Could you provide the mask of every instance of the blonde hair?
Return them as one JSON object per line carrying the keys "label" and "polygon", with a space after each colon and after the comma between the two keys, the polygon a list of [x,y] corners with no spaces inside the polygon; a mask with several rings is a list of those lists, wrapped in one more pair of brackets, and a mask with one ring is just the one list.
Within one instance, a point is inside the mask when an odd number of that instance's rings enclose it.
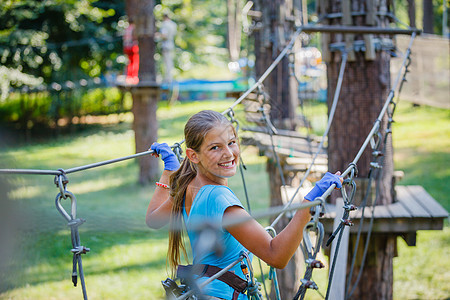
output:
{"label": "blonde hair", "polygon": [[[183,202],[188,186],[197,174],[197,166],[186,157],[178,170],[171,174],[170,179],[170,192],[173,199],[173,205],[171,214],[169,238],[168,259],[168,263],[173,275],[177,266],[181,261],[181,253],[187,259],[187,255],[183,240],[183,233],[180,229],[180,224],[182,224],[182,218]],[[185,125],[184,132],[186,148],[191,148],[198,153],[206,135],[212,129],[219,126],[231,126],[236,136],[236,132],[230,121],[220,113],[210,110],[205,110],[197,113],[190,118]]]}

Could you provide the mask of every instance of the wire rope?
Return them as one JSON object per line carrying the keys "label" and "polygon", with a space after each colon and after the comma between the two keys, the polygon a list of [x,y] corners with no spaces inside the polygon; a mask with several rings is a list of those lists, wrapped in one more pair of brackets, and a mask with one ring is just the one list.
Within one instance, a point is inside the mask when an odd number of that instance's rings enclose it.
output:
{"label": "wire rope", "polygon": [[[294,193],[290,200],[286,205],[288,208],[292,203],[299,191],[301,187],[311,171],[312,167],[315,163],[315,161],[322,150],[324,145],[325,139],[331,127],[332,122],[334,118],[334,116],[339,98],[341,88],[343,80],[343,76],[347,60],[347,52],[342,52],[342,61],[339,74],[338,81],[333,100],[332,106],[330,111],[326,129],[323,135],[320,143],[318,149],[315,154],[312,161],[309,166],[298,187]],[[278,216],[272,223],[270,226],[275,226],[282,217],[284,213]]]}

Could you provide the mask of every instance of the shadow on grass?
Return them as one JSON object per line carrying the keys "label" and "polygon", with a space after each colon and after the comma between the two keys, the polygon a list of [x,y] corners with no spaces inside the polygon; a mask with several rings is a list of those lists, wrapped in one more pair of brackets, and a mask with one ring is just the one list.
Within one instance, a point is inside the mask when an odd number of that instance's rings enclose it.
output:
{"label": "shadow on grass", "polygon": [[[112,232],[90,231],[80,233],[81,243],[92,250],[82,257],[86,279],[90,276],[127,271],[137,271],[150,270],[154,268],[163,268],[165,264],[165,253],[158,255],[156,250],[165,249],[167,237],[167,232],[149,231],[145,232],[141,231],[127,232]],[[54,233],[31,234],[21,233],[20,238],[15,241],[16,247],[15,251],[11,254],[3,271],[0,275],[0,293],[26,285],[37,285],[48,282],[59,281],[65,277],[70,283],[72,264],[70,233],[62,232],[52,232]],[[142,263],[134,261],[123,261],[121,257],[121,245],[128,247],[135,245],[146,248],[140,251],[136,250],[134,254],[128,249],[126,254],[131,258],[141,257],[144,253],[153,255],[146,255]]]}

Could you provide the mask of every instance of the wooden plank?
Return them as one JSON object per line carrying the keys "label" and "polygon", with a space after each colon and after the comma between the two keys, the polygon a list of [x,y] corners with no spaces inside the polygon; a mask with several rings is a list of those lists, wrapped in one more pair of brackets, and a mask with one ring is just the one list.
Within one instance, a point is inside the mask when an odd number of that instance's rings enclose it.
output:
{"label": "wooden plank", "polygon": [[373,38],[373,34],[365,34],[364,37],[366,52],[365,50],[365,59],[368,60],[375,60],[376,56],[374,42]]}
{"label": "wooden plank", "polygon": [[[333,300],[340,300],[345,298],[346,274],[349,239],[350,231],[347,225],[343,230],[342,236],[339,247],[334,270],[333,279],[332,283],[330,287],[330,294]],[[334,220],[334,224],[333,229],[337,228],[341,222],[341,217],[344,211],[343,206],[343,198],[336,198],[336,206],[340,207]],[[330,265],[333,265],[334,255],[337,246],[338,238],[337,236],[332,243],[331,248],[331,253],[332,253]]]}
{"label": "wooden plank", "polygon": [[388,205],[387,208],[393,218],[410,218],[412,217],[410,212],[407,210],[405,208],[401,203],[397,202]]}
{"label": "wooden plank", "polygon": [[415,218],[419,217],[424,218],[431,218],[432,216],[418,203],[414,200],[413,195],[410,194],[406,188],[399,188],[401,189],[397,189],[397,198],[398,202],[402,204],[405,209],[410,212],[411,216]]}
{"label": "wooden plank", "polygon": [[405,186],[408,190],[410,195],[412,195],[416,202],[424,208],[432,217],[437,218],[441,218],[441,217],[445,218],[449,216],[448,212],[433,198],[426,191],[422,186],[416,185],[411,186]]}
{"label": "wooden plank", "polygon": [[[351,13],[351,1],[349,0],[342,0],[342,24],[345,25],[351,26],[353,23]],[[349,50],[348,53],[348,61],[351,62],[356,60],[356,58],[354,50],[353,51],[354,34],[346,34],[344,37],[346,45],[346,49]]]}
{"label": "wooden plank", "polygon": [[366,17],[366,25],[372,25],[372,26],[376,25],[376,14],[375,1],[373,0],[367,0],[366,4],[367,8]]}

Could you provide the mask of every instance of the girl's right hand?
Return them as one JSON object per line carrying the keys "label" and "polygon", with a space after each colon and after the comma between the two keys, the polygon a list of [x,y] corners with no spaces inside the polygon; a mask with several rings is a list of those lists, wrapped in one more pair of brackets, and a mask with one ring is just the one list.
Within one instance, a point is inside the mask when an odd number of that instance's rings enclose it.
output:
{"label": "girl's right hand", "polygon": [[150,149],[154,151],[155,152],[150,155],[157,157],[161,156],[162,161],[163,159],[164,165],[164,170],[174,171],[178,169],[180,166],[180,164],[177,157],[170,147],[169,147],[167,143],[156,143],[156,142],[152,144]]}

